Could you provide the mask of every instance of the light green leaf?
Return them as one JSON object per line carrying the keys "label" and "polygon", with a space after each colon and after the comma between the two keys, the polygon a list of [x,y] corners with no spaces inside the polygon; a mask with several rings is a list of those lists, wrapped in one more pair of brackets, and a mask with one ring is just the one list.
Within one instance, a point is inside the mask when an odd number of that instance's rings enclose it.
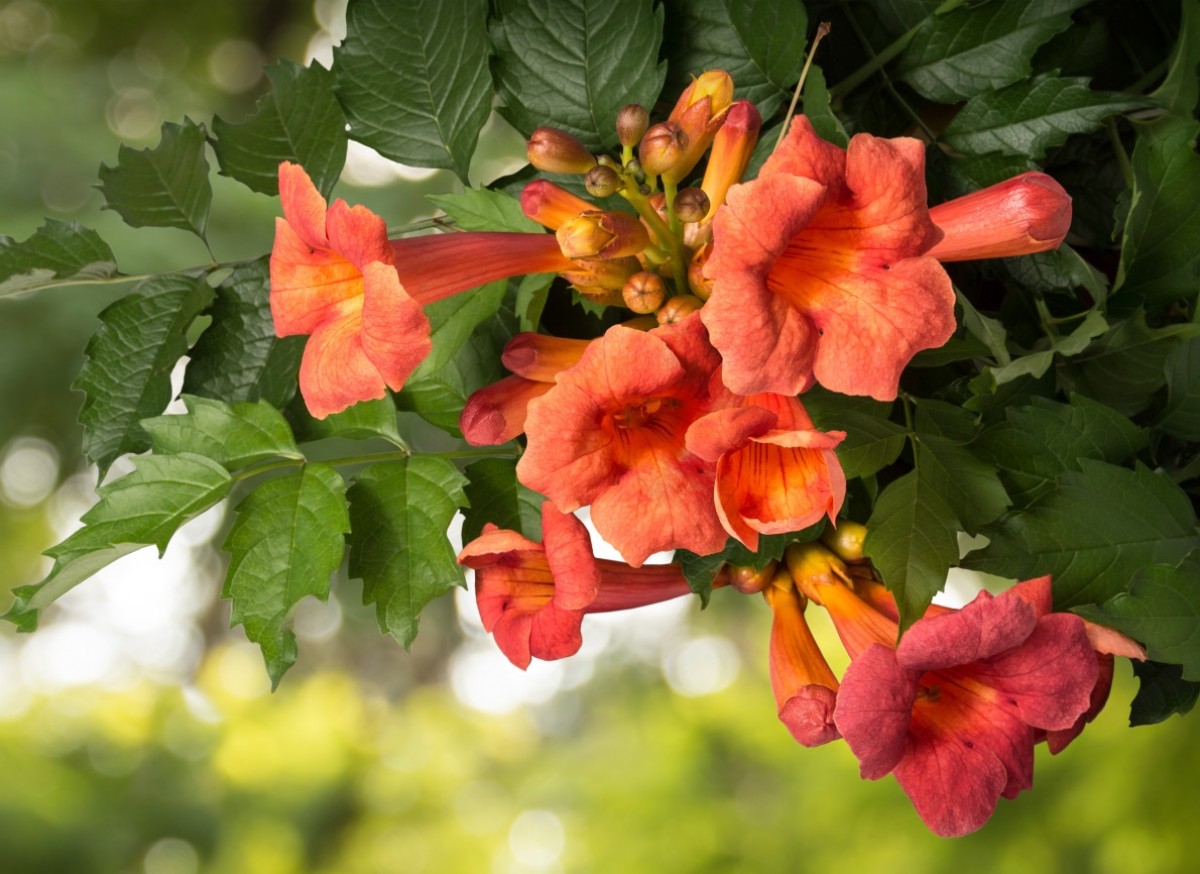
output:
{"label": "light green leaf", "polygon": [[295,423],[297,436],[303,443],[329,438],[360,439],[383,438],[401,448],[406,448],[406,444],[399,430],[396,407],[391,395],[383,398],[359,402],[338,413],[332,414],[322,419],[316,419],[309,414],[302,401],[294,402],[289,411]]}
{"label": "light green leaf", "polygon": [[503,528],[517,531],[532,541],[541,541],[541,507],[546,498],[521,484],[517,479],[515,459],[487,458],[469,465],[465,471],[469,481],[465,488],[465,495],[470,505],[464,510],[463,541],[468,542],[479,536],[485,524],[489,522]]}
{"label": "light green leaf", "polygon": [[100,188],[108,207],[119,213],[130,227],[167,227],[191,231],[204,241],[212,193],[208,176],[209,168],[205,154],[206,133],[204,127],[185,118],[183,124],[163,123],[160,143],[157,147],[136,151],[125,145],[120,146],[116,167],[100,166]]}
{"label": "light green leaf", "polygon": [[236,509],[237,516],[222,547],[232,555],[221,596],[232,599],[231,624],[243,624],[248,639],[259,644],[274,689],[297,656],[295,636],[285,623],[292,609],[304,598],[312,595],[323,601],[328,597],[331,576],[341,564],[344,548],[344,535],[349,531],[344,482],[334,470],[322,464],[307,464],[297,472],[265,481],[243,499]]}
{"label": "light green leaf", "polygon": [[537,127],[554,126],[573,134],[594,152],[618,146],[615,123],[617,111],[630,102],[652,107],[662,88],[667,64],[657,62],[663,29],[663,11],[649,0],[497,0],[490,28],[496,54],[493,67],[497,90],[504,103],[499,113],[526,137]]}
{"label": "light green leaf", "polygon": [[458,508],[468,502],[462,488],[466,480],[448,460],[429,456],[414,456],[402,462],[374,464],[358,473],[349,491],[352,525],[350,544],[350,575],[362,579],[364,604],[376,604],[379,626],[408,649],[416,637],[420,613],[431,600],[464,584],[464,576],[447,537],[447,529]]}
{"label": "light green leaf", "polygon": [[503,192],[486,189],[468,189],[460,193],[452,194],[426,195],[428,199],[449,216],[461,231],[501,231],[535,233],[545,233],[544,228],[523,214],[519,199]]}
{"label": "light green leaf", "polygon": [[214,505],[229,493],[231,477],[218,463],[200,456],[184,453],[170,457],[146,456],[137,459],[135,469],[130,473],[99,488],[99,502],[83,516],[84,527],[45,553],[55,560],[53,568],[43,582],[14,589],[14,603],[4,617],[26,632],[36,629],[42,609],[116,559],[150,545],[156,546],[161,554],[178,528],[192,517]]}
{"label": "light green leaf", "polygon": [[160,276],[139,284],[137,291],[107,307],[100,315],[101,325],[86,347],[87,359],[73,387],[86,395],[79,419],[84,428],[83,447],[86,457],[100,466],[102,476],[115,458],[128,452],[141,452],[150,446],[140,423],[145,418],[160,414],[171,400],[170,374],[179,358],[187,351],[186,331],[193,320],[212,298],[212,290],[201,281],[181,275]]}
{"label": "light green leaf", "polygon": [[280,412],[266,402],[226,404],[222,401],[187,395],[182,395],[189,412],[184,415],[167,415],[141,420],[142,427],[149,434],[154,452],[160,454],[194,453],[212,459],[231,471],[255,462],[277,457],[304,459],[295,443],[290,428]]}
{"label": "light green leaf", "polygon": [[337,92],[349,121],[351,138],[372,147],[388,158],[410,165],[451,169],[465,182],[481,128],[489,115],[492,99],[491,79],[488,68],[487,3],[483,0],[442,0],[434,4],[412,0],[351,0],[346,12],[347,38],[334,49],[334,72],[337,78]]}
{"label": "light green leaf", "polygon": [[532,332],[538,331],[544,309],[556,274],[530,274],[521,278],[517,290],[515,305],[519,331]]}
{"label": "light green leaf", "polygon": [[307,68],[285,60],[265,69],[272,89],[257,102],[256,114],[239,123],[232,123],[218,117],[213,119],[213,131],[217,139],[214,148],[222,174],[238,180],[253,190],[273,196],[278,195],[278,165],[285,160],[302,165],[319,191],[327,198],[338,179],[345,161],[347,147],[346,118],[334,94],[334,75],[315,61]]}
{"label": "light green leaf", "polygon": [[117,265],[112,251],[96,232],[77,223],[46,219],[42,227],[27,239],[19,243],[9,236],[0,235],[0,298],[16,295],[42,288],[118,276]]}

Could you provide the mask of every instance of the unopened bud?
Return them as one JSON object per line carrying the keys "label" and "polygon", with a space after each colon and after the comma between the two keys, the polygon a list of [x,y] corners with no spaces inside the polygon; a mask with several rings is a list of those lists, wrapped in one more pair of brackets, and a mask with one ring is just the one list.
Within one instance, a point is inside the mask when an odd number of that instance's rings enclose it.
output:
{"label": "unopened bud", "polygon": [[659,309],[665,299],[667,290],[664,280],[658,274],[643,271],[635,274],[626,282],[622,290],[623,298],[626,306],[634,312],[640,314],[650,314]]}
{"label": "unopened bud", "polygon": [[567,220],[556,232],[556,237],[563,254],[568,258],[582,260],[607,260],[635,255],[645,249],[649,242],[648,232],[637,217],[625,212],[591,210]]}
{"label": "unopened bud", "polygon": [[631,276],[643,269],[635,256],[602,261],[598,260],[578,261],[571,269],[560,271],[559,275],[578,288],[602,289],[620,292]]}
{"label": "unopened bud", "polygon": [[711,244],[705,244],[696,251],[688,267],[688,283],[693,294],[703,301],[707,301],[711,295],[713,286],[713,281],[704,275],[704,270],[711,254],[712,248]]}
{"label": "unopened bud", "polygon": [[670,298],[658,311],[657,316],[659,325],[674,324],[682,321],[702,307],[703,303],[700,299],[692,295],[682,295]]}
{"label": "unopened bud", "polygon": [[762,123],[761,116],[754,104],[745,100],[739,100],[732,104],[721,128],[716,132],[701,186],[710,197],[710,217],[724,201],[729,188],[740,180],[751,159]]}
{"label": "unopened bud", "polygon": [[650,127],[642,139],[639,148],[639,155],[641,166],[648,175],[660,175],[670,170],[683,159],[688,143],[687,135],[679,124],[672,122],[664,122]]}
{"label": "unopened bud", "polygon": [[679,191],[674,202],[674,210],[679,220],[685,223],[691,223],[700,221],[706,216],[709,210],[709,199],[707,194],[700,188],[691,187]]}
{"label": "unopened bud", "polygon": [[606,197],[615,193],[621,186],[621,179],[619,173],[607,166],[599,165],[589,170],[585,177],[584,183],[589,194],[596,197]]}
{"label": "unopened bud", "polygon": [[863,557],[863,544],[868,530],[862,524],[847,520],[843,520],[837,524],[836,528],[826,529],[820,540],[839,557],[844,561],[851,562],[861,561]]}
{"label": "unopened bud", "polygon": [[722,125],[732,104],[734,88],[732,78],[724,70],[707,71],[696,79],[681,95],[667,121],[678,124],[686,136],[684,151],[679,160],[662,174],[666,181],[677,182],[684,178],[697,163],[713,141],[714,135]]}
{"label": "unopened bud", "polygon": [[596,165],[596,158],[575,136],[556,128],[544,127],[534,131],[527,144],[527,158],[534,167],[545,172],[572,174],[583,174]]}
{"label": "unopened bud", "polygon": [[520,202],[523,213],[529,218],[555,231],[568,219],[594,208],[594,204],[546,180],[541,179],[528,183],[521,192]]}
{"label": "unopened bud", "polygon": [[743,594],[752,594],[762,591],[771,583],[776,573],[777,565],[776,561],[770,561],[763,570],[756,570],[752,567],[746,566],[730,566],[728,575],[730,586]]}
{"label": "unopened bud", "polygon": [[645,107],[638,104],[628,104],[617,114],[616,127],[619,140],[622,146],[629,148],[636,146],[646,132],[649,124],[649,114]]}

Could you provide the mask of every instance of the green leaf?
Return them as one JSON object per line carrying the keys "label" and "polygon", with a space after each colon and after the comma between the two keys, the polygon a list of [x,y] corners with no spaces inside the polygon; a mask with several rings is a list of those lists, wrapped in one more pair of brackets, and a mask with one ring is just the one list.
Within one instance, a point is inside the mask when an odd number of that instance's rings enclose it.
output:
{"label": "green leaf", "polygon": [[1125,461],[1147,446],[1149,435],[1115,410],[1080,395],[1072,395],[1070,405],[1035,397],[1030,406],[1006,408],[1006,421],[985,431],[971,446],[975,453],[997,468],[1001,479],[1016,506],[1023,507],[1054,489],[1055,480],[1064,473],[1079,470],[1079,459],[1086,458],[1115,464]]}
{"label": "green leaf", "polygon": [[1012,362],[1006,345],[1007,333],[1001,321],[982,315],[974,306],[968,298],[955,288],[956,299],[963,311],[963,325],[969,333],[981,341],[999,365],[1005,366]]}
{"label": "green leaf", "polygon": [[1056,608],[1062,609],[1088,603],[1100,603],[1125,590],[1137,570],[1154,563],[1175,564],[1200,546],[1195,514],[1188,496],[1165,476],[1156,474],[1139,464],[1134,471],[1089,459],[1078,459],[1079,470],[1062,474],[1054,489],[1022,512],[1011,514],[986,532],[992,542],[963,559],[962,566],[1011,578],[1024,579],[1049,574],[1053,576]]}
{"label": "green leaf", "polygon": [[866,525],[868,533],[864,543],[864,554],[870,558],[899,606],[901,632],[924,614],[935,594],[943,588],[949,568],[959,557],[957,537],[958,526],[954,511],[932,483],[933,477],[922,476],[923,470],[918,468],[894,481],[883,490]]}
{"label": "green leaf", "polygon": [[657,62],[663,29],[663,10],[648,0],[497,0],[490,30],[495,48],[493,68],[497,90],[504,103],[498,112],[526,137],[539,127],[551,125],[573,134],[594,152],[618,146],[615,122],[618,111],[629,102],[652,107],[663,87],[667,64]]}
{"label": "green leaf", "polygon": [[420,612],[431,600],[464,584],[464,576],[446,534],[457,508],[466,505],[463,475],[447,460],[431,456],[414,456],[402,462],[375,464],[357,473],[349,492],[352,527],[349,567],[351,576],[363,579],[363,603],[376,605],[379,626],[407,649],[416,637]]}
{"label": "green leaf", "polygon": [[347,140],[345,115],[334,94],[335,75],[314,61],[308,68],[284,60],[265,69],[272,89],[259,100],[254,115],[239,123],[232,123],[218,117],[213,119],[213,132],[217,138],[214,148],[222,174],[236,179],[255,191],[274,196],[278,195],[278,165],[285,160],[302,165],[319,191],[328,199],[345,163]]}
{"label": "green leaf", "polygon": [[279,408],[286,406],[296,392],[300,360],[307,338],[302,336],[276,338],[269,302],[269,259],[263,258],[239,264],[216,289],[215,301],[207,312],[213,320],[188,354],[190,359],[185,375],[184,390],[188,393],[232,402],[264,400]]}
{"label": "green leaf", "polygon": [[518,199],[506,193],[485,189],[469,189],[460,193],[432,195],[425,196],[451,218],[458,229],[466,231],[500,231],[545,233],[545,228],[524,215]]}
{"label": "green leaf", "polygon": [[1076,289],[1084,287],[1096,303],[1103,303],[1108,298],[1108,285],[1107,278],[1078,254],[1072,247],[1063,244],[1058,249],[1019,257],[1000,259],[997,263],[1000,268],[1017,282],[1034,291],[1045,294],[1066,293],[1075,296]]}
{"label": "green leaf", "polygon": [[248,639],[259,644],[274,688],[297,657],[295,636],[286,625],[287,616],[298,602],[310,595],[324,601],[329,595],[330,579],[342,562],[345,535],[349,530],[344,481],[333,469],[321,464],[306,464],[299,471],[263,482],[238,505],[236,518],[222,547],[232,555],[221,596],[232,599],[231,623],[243,625]]}
{"label": "green leaf", "polygon": [[672,560],[678,563],[693,592],[701,598],[702,606],[707,607],[717,575],[725,564],[741,567],[750,567],[757,571],[762,570],[771,562],[780,560],[787,545],[796,542],[807,542],[817,539],[824,531],[826,522],[822,521],[799,532],[773,535],[760,535],[758,550],[753,552],[732,537],[721,552],[702,556],[683,549],[676,549]]}
{"label": "green leaf", "polygon": [[1071,12],[1090,0],[995,0],[989,3],[961,8],[926,19],[901,56],[896,69],[897,77],[908,83],[923,96],[938,103],[952,103],[1003,87],[1030,76],[1032,56],[1038,47],[1071,25]]}
{"label": "green leaf", "polygon": [[518,285],[515,303],[519,331],[534,332],[538,330],[545,306],[548,301],[555,274],[530,274],[521,278]]}
{"label": "green leaf", "polygon": [[1047,149],[1062,145],[1071,134],[1089,133],[1098,129],[1109,116],[1152,105],[1148,100],[1132,95],[1089,90],[1087,78],[1061,78],[1052,74],[1043,74],[996,91],[985,93],[971,99],[944,129],[943,141],[961,152],[979,154],[994,152],[1043,159]]}
{"label": "green leaf", "polygon": [[893,403],[840,395],[817,388],[803,396],[803,404],[819,431],[842,430],[847,436],[835,450],[847,478],[851,479],[871,476],[896,460],[903,449],[907,432],[905,428],[889,420]]}
{"label": "green leaf", "polygon": [[467,543],[479,536],[485,523],[491,522],[499,527],[516,531],[531,540],[541,541],[541,507],[546,498],[519,483],[517,478],[515,460],[499,458],[487,458],[469,465],[465,471],[469,482],[465,488],[465,495],[470,505],[464,510],[463,539]]}
{"label": "green leaf", "polygon": [[1183,298],[1194,299],[1200,286],[1200,248],[1195,243],[1200,237],[1200,157],[1194,148],[1200,125],[1173,126],[1162,135],[1140,135],[1131,158],[1134,180],[1129,212],[1125,224],[1120,262],[1113,292],[1114,302],[1128,307],[1140,303],[1149,307],[1166,305]]}
{"label": "green leaf", "polygon": [[115,560],[146,546],[156,545],[161,555],[176,530],[190,518],[214,505],[228,494],[232,482],[228,473],[216,462],[200,456],[185,453],[171,457],[147,456],[136,459],[136,469],[126,475],[99,488],[99,502],[83,516],[84,527],[46,552],[55,562],[46,578],[39,583],[14,589],[14,603],[4,617],[26,632],[36,629],[43,608]]}
{"label": "green leaf", "polygon": [[289,409],[299,441],[310,442],[330,438],[361,439],[383,438],[401,448],[407,448],[398,428],[396,405],[389,394],[383,398],[359,402],[340,412],[318,420],[311,416],[302,401],[296,401]]}
{"label": "green leaf", "polygon": [[822,69],[815,65],[810,70],[804,86],[802,107],[805,116],[812,124],[816,133],[824,139],[843,148],[848,147],[849,135],[842,123],[831,107],[831,98]]}
{"label": "green leaf", "polygon": [[1047,372],[1057,356],[1070,358],[1082,354],[1094,339],[1105,334],[1109,329],[1108,320],[1097,309],[1088,312],[1080,323],[1070,334],[1053,338],[1049,343],[1050,348],[1026,354],[1001,367],[986,368],[983,375],[990,378],[993,387],[1003,385],[1023,376],[1039,378]]}
{"label": "green leaf", "polygon": [[1178,37],[1171,53],[1167,75],[1162,84],[1149,96],[1165,106],[1169,114],[1155,123],[1154,128],[1158,130],[1177,125],[1192,126],[1195,121],[1193,113],[1200,99],[1200,81],[1197,77],[1197,69],[1200,64],[1200,9],[1194,0],[1184,0],[1180,3],[1181,17]]}
{"label": "green leaf", "polygon": [[452,169],[465,184],[469,166],[482,127],[490,113],[492,90],[488,67],[487,4],[484,0],[446,0],[433,4],[412,0],[352,0],[346,11],[347,37],[333,52],[337,91],[349,122],[351,138],[372,147],[388,158],[410,165]]}
{"label": "green leaf", "polygon": [[922,488],[927,487],[941,497],[951,509],[963,530],[974,536],[985,525],[995,520],[1009,507],[1010,500],[994,467],[976,456],[966,447],[944,437],[919,433],[915,450]]}
{"label": "green leaf", "polygon": [[1160,723],[1175,714],[1185,715],[1192,710],[1200,694],[1200,683],[1182,680],[1180,666],[1160,664],[1152,661],[1143,662],[1133,661],[1131,666],[1140,683],[1139,690],[1131,704],[1130,727]]}
{"label": "green leaf", "polygon": [[266,402],[226,404],[222,401],[187,395],[182,395],[188,410],[187,415],[166,415],[142,420],[142,426],[149,435],[154,453],[162,454],[194,453],[212,459],[231,471],[255,462],[277,457],[304,459],[295,443],[290,428],[280,412]]}
{"label": "green leaf", "polygon": [[1147,649],[1147,655],[1156,662],[1182,665],[1182,680],[1200,681],[1200,559],[1191,558],[1179,566],[1157,565],[1137,569],[1127,591],[1117,594],[1100,606],[1086,606],[1074,610],[1086,619],[1115,628],[1143,643]]}
{"label": "green leaf", "polygon": [[669,61],[667,99],[671,101],[688,86],[693,78],[708,70],[721,69],[732,75],[736,90],[734,96],[754,102],[764,117],[770,117],[790,96],[792,88],[798,80],[805,61],[808,23],[804,5],[799,2],[780,2],[776,0],[671,0],[666,4],[669,27],[664,34],[666,53]]}
{"label": "green leaf", "polygon": [[116,167],[102,164],[99,171],[100,187],[108,208],[115,210],[130,227],[167,227],[191,231],[204,241],[212,193],[208,177],[209,167],[204,153],[206,138],[205,128],[185,118],[182,125],[163,123],[160,143],[157,147],[136,151],[125,145],[120,146]]}
{"label": "green leaf", "polygon": [[425,313],[430,320],[432,349],[429,355],[414,371],[408,383],[435,376],[449,364],[478,327],[498,312],[504,299],[507,286],[507,280],[499,280],[478,288],[426,306]]}
{"label": "green leaf", "polygon": [[135,292],[113,303],[100,314],[101,325],[88,344],[85,352],[87,359],[72,387],[87,394],[79,418],[84,430],[83,445],[85,456],[101,468],[101,477],[115,458],[128,452],[141,452],[150,446],[140,423],[145,418],[161,414],[172,398],[170,375],[178,359],[187,352],[186,333],[189,325],[212,298],[212,290],[201,281],[181,275],[159,276],[140,284]]}
{"label": "green leaf", "polygon": [[1171,347],[1165,359],[1165,372],[1168,395],[1168,401],[1162,418],[1155,428],[1184,441],[1200,442],[1200,337],[1195,337]]}
{"label": "green leaf", "polygon": [[47,218],[41,229],[19,244],[9,236],[0,234],[0,298],[11,296],[50,286],[114,277],[118,275],[115,257],[109,247],[96,232],[75,222],[63,222]]}

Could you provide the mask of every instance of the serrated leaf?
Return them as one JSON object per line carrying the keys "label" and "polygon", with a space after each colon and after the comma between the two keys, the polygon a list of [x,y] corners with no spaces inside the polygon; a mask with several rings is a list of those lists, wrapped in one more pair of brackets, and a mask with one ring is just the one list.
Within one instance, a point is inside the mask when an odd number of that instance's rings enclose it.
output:
{"label": "serrated leaf", "polygon": [[140,284],[135,292],[107,307],[100,315],[101,325],[85,349],[87,359],[72,387],[86,395],[79,419],[84,430],[83,445],[85,456],[101,468],[101,477],[118,455],[146,450],[150,444],[140,420],[162,413],[171,399],[171,372],[179,358],[187,351],[186,334],[189,325],[212,298],[212,291],[204,282],[181,275],[160,276]]}
{"label": "serrated leaf", "polygon": [[868,531],[863,549],[880,573],[887,587],[894,594],[900,613],[901,632],[923,615],[935,594],[943,588],[949,568],[958,559],[957,524],[954,512],[939,492],[920,476],[920,470],[914,470],[889,484],[879,496],[866,526]]}
{"label": "serrated leaf", "polygon": [[1120,261],[1112,301],[1128,308],[1131,303],[1152,307],[1169,304],[1183,298],[1194,300],[1200,287],[1200,248],[1195,243],[1200,237],[1200,157],[1194,148],[1200,124],[1173,126],[1161,134],[1140,136],[1131,157],[1134,180],[1129,211],[1125,224]]}
{"label": "serrated leaf", "polygon": [[835,449],[847,479],[869,477],[896,460],[903,449],[907,432],[905,428],[889,420],[893,404],[862,398],[842,396],[817,389],[803,397],[804,406],[819,430],[840,430],[846,432],[846,438]]}
{"label": "serrated leaf", "polygon": [[469,481],[465,487],[465,496],[469,504],[464,510],[463,541],[468,542],[479,536],[485,524],[489,522],[503,528],[516,531],[532,541],[541,541],[541,507],[546,498],[521,484],[517,479],[515,459],[487,458],[469,465],[465,471]]}
{"label": "serrated leaf", "polygon": [[1130,727],[1160,723],[1173,715],[1185,715],[1192,710],[1200,694],[1200,683],[1182,680],[1180,665],[1165,665],[1150,661],[1142,662],[1132,661],[1133,673],[1139,678],[1140,684],[1139,690],[1131,704]]}
{"label": "serrated leaf", "polygon": [[99,171],[100,189],[106,200],[106,207],[115,210],[130,227],[167,227],[191,231],[204,241],[212,193],[208,177],[209,168],[205,154],[206,133],[204,127],[185,118],[183,124],[163,123],[159,146],[138,151],[124,145],[120,147],[116,166],[112,167],[102,164]]}
{"label": "serrated leaf", "polygon": [[483,0],[446,0],[433,4],[412,0],[351,0],[346,12],[347,38],[333,50],[338,95],[350,124],[350,137],[373,148],[388,158],[410,165],[452,169],[465,184],[469,166],[482,127],[491,111],[492,89],[488,66],[487,3]]}
{"label": "serrated leaf", "polygon": [[993,466],[977,457],[966,447],[944,437],[925,434],[919,436],[916,445],[916,461],[922,484],[938,494],[952,510],[962,530],[974,536],[985,525],[995,520],[1009,507],[1010,500]]}
{"label": "serrated leaf", "polygon": [[504,104],[498,112],[526,137],[537,127],[551,125],[570,132],[595,152],[618,146],[615,121],[619,109],[631,102],[653,107],[663,85],[667,64],[657,62],[663,29],[663,11],[648,0],[499,0],[489,29],[495,48],[493,71],[498,92]]}
{"label": "serrated leaf", "polygon": [[810,70],[804,86],[802,107],[805,116],[812,124],[817,134],[824,139],[843,148],[848,147],[849,135],[842,123],[831,107],[831,98],[822,69],[815,65]]}
{"label": "serrated leaf", "polygon": [[1021,512],[1013,513],[986,532],[992,541],[984,548],[965,557],[962,566],[1020,580],[1050,573],[1053,581],[1057,609],[1102,602],[1123,591],[1138,570],[1152,564],[1175,564],[1200,546],[1195,514],[1188,496],[1165,476],[1156,474],[1139,464],[1134,471],[1089,459],[1079,459],[1079,470],[1062,474],[1052,491]]}
{"label": "serrated leaf", "polygon": [[82,518],[85,526],[45,553],[56,561],[44,581],[14,589],[14,604],[4,616],[26,632],[36,629],[41,610],[81,582],[119,558],[150,545],[156,545],[161,555],[176,530],[186,521],[217,503],[228,494],[232,482],[228,473],[216,462],[200,456],[185,453],[171,457],[147,456],[137,459],[135,469],[130,473],[99,488],[99,501]]}
{"label": "serrated leaf", "polygon": [[182,396],[188,411],[185,415],[166,415],[142,420],[142,427],[149,435],[154,452],[162,455],[193,453],[212,459],[232,471],[255,462],[278,457],[303,458],[296,445],[290,428],[280,412],[265,402],[227,404],[221,401],[186,395]]}
{"label": "serrated leaf", "polygon": [[1115,628],[1143,643],[1147,649],[1147,654],[1153,661],[1182,665],[1182,680],[1200,681],[1200,559],[1192,558],[1179,566],[1155,565],[1139,569],[1135,573],[1127,591],[1117,594],[1100,606],[1084,606],[1074,610],[1086,619]]}
{"label": "serrated leaf", "polygon": [[1050,348],[1026,354],[1001,367],[986,368],[984,374],[992,380],[993,386],[1001,386],[1023,376],[1039,378],[1047,372],[1057,356],[1067,358],[1079,355],[1085,351],[1094,339],[1103,335],[1109,330],[1108,320],[1097,309],[1087,313],[1082,321],[1067,335],[1053,338],[1050,342]]}
{"label": "serrated leaf", "polygon": [[212,321],[188,354],[190,359],[185,375],[184,392],[231,402],[264,400],[279,408],[285,407],[295,394],[300,360],[307,338],[302,336],[278,338],[275,334],[269,303],[269,259],[263,258],[240,264],[216,287],[214,303],[207,312]]}
{"label": "serrated leaf", "polygon": [[665,32],[666,54],[668,61],[668,99],[673,100],[695,77],[708,70],[723,69],[732,76],[735,86],[735,96],[755,103],[764,117],[770,117],[790,95],[792,87],[798,80],[805,61],[808,23],[804,4],[796,0],[672,0],[666,4],[670,28]]}
{"label": "serrated leaf", "polygon": [[758,550],[753,552],[732,537],[723,550],[718,553],[702,556],[683,549],[676,549],[672,560],[678,563],[693,592],[701,598],[702,607],[708,606],[715,580],[722,567],[727,564],[737,567],[750,567],[757,571],[765,568],[770,562],[780,560],[787,545],[796,542],[807,542],[817,539],[824,531],[826,522],[822,521],[799,532],[771,535],[760,535]]}
{"label": "serrated leaf", "polygon": [[1080,395],[1072,395],[1070,405],[1058,403],[1043,398],[1035,398],[1030,406],[1006,408],[1006,421],[985,431],[971,446],[977,454],[996,467],[1016,507],[1023,507],[1053,489],[1057,477],[1068,471],[1079,470],[1078,459],[1085,458],[1119,464],[1145,448],[1148,442],[1148,434],[1114,410]]}
{"label": "serrated leaf", "polygon": [[504,231],[528,233],[544,233],[544,228],[524,215],[518,199],[506,193],[487,189],[474,189],[470,188],[460,193],[431,195],[425,196],[451,218],[458,229],[465,231]]}
{"label": "serrated leaf", "polygon": [[1168,395],[1168,400],[1163,416],[1155,428],[1184,441],[1200,442],[1200,337],[1194,337],[1185,342],[1177,344],[1170,349],[1165,360],[1165,373]]}
{"label": "serrated leaf", "polygon": [[1098,305],[1108,298],[1108,285],[1107,278],[1078,254],[1072,247],[1063,244],[1058,249],[1019,257],[1000,259],[997,265],[1014,280],[1030,289],[1043,294],[1068,293],[1075,297],[1076,288],[1084,288]]}
{"label": "serrated leaf", "polygon": [[447,537],[447,529],[458,508],[466,504],[463,475],[447,460],[431,456],[415,456],[401,462],[372,465],[357,474],[349,492],[352,525],[349,566],[351,576],[363,579],[363,603],[375,604],[380,628],[408,648],[416,637],[420,612],[435,598],[465,584],[463,573]]}
{"label": "serrated leaf", "polygon": [[426,306],[424,311],[430,322],[432,348],[430,353],[413,373],[408,382],[418,381],[438,374],[458,353],[477,327],[496,314],[503,302],[507,286],[507,280],[499,280],[478,288]]}
{"label": "serrated leaf", "polygon": [[396,407],[391,395],[383,398],[359,402],[340,412],[329,415],[323,419],[317,419],[311,416],[302,400],[293,403],[289,409],[299,441],[309,442],[330,438],[359,439],[383,438],[402,448],[406,448],[406,444],[399,430]]}
{"label": "serrated leaf", "polygon": [[350,530],[343,480],[333,469],[321,464],[305,464],[298,472],[267,480],[247,495],[236,508],[236,518],[222,547],[232,555],[221,596],[232,599],[231,625],[242,624],[249,639],[259,644],[274,689],[297,656],[295,636],[286,625],[288,614],[304,597],[313,596],[324,601],[329,595],[330,579],[342,562],[345,534]]}
{"label": "serrated leaf", "polygon": [[335,75],[315,61],[306,67],[284,60],[265,69],[272,89],[258,101],[255,115],[235,124],[218,117],[213,119],[213,132],[217,138],[214,148],[222,174],[236,179],[255,191],[274,196],[278,195],[278,166],[284,160],[302,165],[319,191],[328,198],[339,177],[345,161],[348,140],[345,115],[334,94]]}
{"label": "serrated leaf", "polygon": [[939,103],[952,103],[1012,84],[1031,75],[1030,61],[1038,47],[1071,24],[1071,12],[1090,0],[995,0],[978,6],[963,7],[927,19],[913,37],[897,64],[896,75],[925,97]]}
{"label": "serrated leaf", "polygon": [[50,286],[114,277],[118,275],[115,257],[109,247],[96,232],[75,222],[64,222],[47,218],[40,229],[20,244],[8,235],[0,235],[0,299]]}
{"label": "serrated leaf", "polygon": [[942,140],[952,147],[966,153],[979,154],[994,152],[1043,159],[1047,149],[1062,145],[1069,135],[1094,132],[1112,115],[1152,105],[1150,101],[1138,96],[1089,90],[1088,79],[1044,74],[1022,82],[972,98],[944,129]]}

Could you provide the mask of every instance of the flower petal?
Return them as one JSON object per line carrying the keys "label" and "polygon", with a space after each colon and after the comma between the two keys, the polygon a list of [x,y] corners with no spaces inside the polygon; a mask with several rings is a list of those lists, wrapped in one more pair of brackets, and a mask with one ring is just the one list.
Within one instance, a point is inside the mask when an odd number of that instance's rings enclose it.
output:
{"label": "flower petal", "polygon": [[878,779],[893,771],[905,756],[919,673],[904,669],[896,660],[894,651],[880,644],[873,644],[853,659],[844,676],[838,694],[834,716],[837,727],[860,762],[860,772],[864,779]]}
{"label": "flower petal", "polygon": [[303,244],[314,249],[330,247],[326,229],[327,203],[301,165],[285,161],[280,164],[278,176],[280,202],[285,218]]}
{"label": "flower petal", "polygon": [[335,316],[343,301],[362,296],[363,282],[361,271],[342,256],[326,248],[312,248],[285,219],[277,218],[275,240],[270,259],[270,304],[276,333],[279,337],[312,333],[319,324]]}
{"label": "flower petal", "polygon": [[1012,595],[993,598],[988,592],[981,592],[974,600],[959,611],[925,618],[914,624],[902,638],[896,652],[898,663],[911,670],[927,671],[967,664],[992,657],[1020,646],[1030,635],[1038,621],[1033,609],[1021,598]]}
{"label": "flower petal", "polygon": [[323,322],[315,329],[305,346],[299,373],[299,386],[309,413],[319,419],[343,410],[356,402],[385,397],[385,384],[382,376],[363,350],[361,300],[353,299],[342,302],[338,309],[338,315]]}
{"label": "flower petal", "polygon": [[386,384],[393,390],[399,391],[413,371],[428,355],[431,349],[430,324],[420,305],[407,294],[400,283],[395,270],[389,263],[371,262],[364,267],[364,297],[362,313],[363,350]]}

